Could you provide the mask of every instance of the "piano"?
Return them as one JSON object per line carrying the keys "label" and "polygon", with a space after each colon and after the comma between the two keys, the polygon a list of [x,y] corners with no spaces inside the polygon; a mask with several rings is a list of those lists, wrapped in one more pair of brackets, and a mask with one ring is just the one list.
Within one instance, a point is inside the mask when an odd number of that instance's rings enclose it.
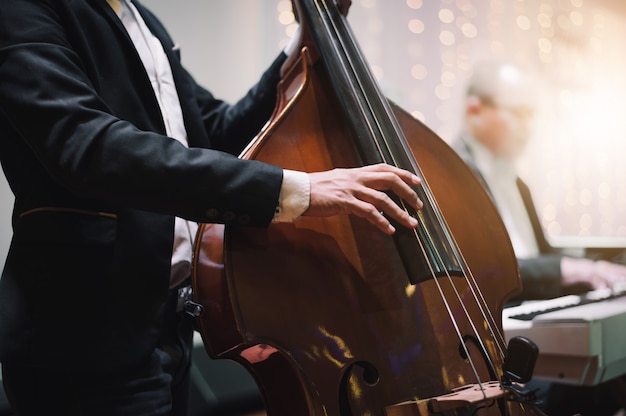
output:
{"label": "piano", "polygon": [[503,329],[507,340],[516,336],[524,336],[534,341],[540,349],[536,364],[533,377],[566,384],[585,385],[597,385],[626,373],[626,287],[621,288],[603,289],[592,291],[580,296],[570,295],[548,300],[525,302],[520,305],[505,308],[503,312]]}

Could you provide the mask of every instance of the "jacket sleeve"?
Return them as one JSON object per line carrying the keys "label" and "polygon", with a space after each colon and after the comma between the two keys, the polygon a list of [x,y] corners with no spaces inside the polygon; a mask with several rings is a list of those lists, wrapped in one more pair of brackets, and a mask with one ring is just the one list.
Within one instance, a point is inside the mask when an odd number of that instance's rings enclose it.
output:
{"label": "jacket sleeve", "polygon": [[[131,67],[132,49],[121,28],[116,30],[102,11],[91,10],[97,2],[70,2],[51,0],[17,1],[3,5],[0,17],[0,114],[11,128],[2,138],[2,162],[18,157],[43,167],[49,178],[72,194],[125,206],[178,216],[201,222],[223,222],[208,213],[229,212],[233,218],[247,218],[248,225],[266,225],[271,221],[277,201],[282,177],[282,168],[258,162],[241,160],[225,152],[196,148],[188,149],[161,133],[158,117],[148,104],[154,100],[148,89],[125,88],[125,83],[109,95],[119,94],[118,102],[137,100],[136,114],[147,114],[137,120],[146,121],[144,127],[117,116],[98,84],[109,76],[132,77],[133,73],[112,74],[90,67],[90,57],[100,54],[102,49],[119,53],[119,68]],[[203,120],[210,134],[214,134],[218,141],[238,133],[237,125],[251,114],[244,110],[217,110],[218,104],[194,86],[200,105],[213,105],[213,111],[201,110]],[[8,175],[23,182],[10,184],[15,189],[39,180],[32,171],[20,171],[19,163],[11,162],[16,171]],[[112,42],[113,46],[98,44],[95,35],[91,45],[85,40],[93,26],[100,26],[102,38]],[[195,120],[198,116],[191,112],[184,117]],[[264,94],[258,105],[267,104]],[[242,146],[235,142],[229,151]],[[258,121],[249,129],[258,129]],[[270,76],[264,84],[273,82]],[[222,117],[230,121],[216,121]]]}
{"label": "jacket sleeve", "polygon": [[270,118],[276,104],[277,86],[280,80],[280,68],[286,57],[282,52],[265,72],[258,83],[248,91],[246,95],[233,105],[218,101],[218,105],[215,105],[215,99],[211,93],[194,82],[194,96],[200,109],[204,129],[209,133],[212,147],[235,155],[240,154],[243,149],[262,128]]}
{"label": "jacket sleeve", "polygon": [[517,297],[517,299],[544,299],[556,297],[562,295],[561,286],[561,275],[560,266],[561,256],[557,254],[544,254],[536,257],[525,259],[518,259],[522,281],[522,292]]}

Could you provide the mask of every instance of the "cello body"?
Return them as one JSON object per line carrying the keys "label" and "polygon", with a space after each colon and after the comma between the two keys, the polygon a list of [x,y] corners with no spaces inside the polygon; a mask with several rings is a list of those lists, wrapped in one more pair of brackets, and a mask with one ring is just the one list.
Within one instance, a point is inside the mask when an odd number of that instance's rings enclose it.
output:
{"label": "cello body", "polygon": [[[497,398],[437,411],[430,400],[481,382],[499,382],[506,345],[502,336],[501,315],[504,302],[521,289],[517,263],[506,231],[492,201],[473,173],[445,142],[403,110],[390,104],[428,187],[433,194],[469,270],[472,279],[449,276],[420,277],[418,284],[408,275],[393,239],[359,217],[339,215],[325,218],[303,217],[294,223],[274,223],[264,229],[228,227],[216,224],[201,224],[194,249],[193,299],[205,309],[197,321],[206,348],[211,358],[235,360],[244,366],[258,382],[269,416],[403,416],[434,414],[517,415],[542,414],[519,402]],[[355,144],[355,134],[345,123],[346,110],[332,91],[330,76],[315,49],[305,47],[281,81],[278,101],[272,120],[241,156],[301,171],[310,172],[363,165],[362,153]]]}

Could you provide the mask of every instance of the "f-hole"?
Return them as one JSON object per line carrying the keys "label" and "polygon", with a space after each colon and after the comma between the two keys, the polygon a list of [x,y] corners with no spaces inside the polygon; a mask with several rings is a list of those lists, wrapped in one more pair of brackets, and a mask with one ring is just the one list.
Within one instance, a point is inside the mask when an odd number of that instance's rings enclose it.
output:
{"label": "f-hole", "polygon": [[490,380],[498,380],[497,376],[487,353],[482,346],[480,342],[475,336],[471,335],[464,335],[462,339],[464,341],[459,344],[459,353],[462,359],[467,360],[471,360],[473,359],[466,354],[470,351],[470,344],[474,344],[474,345],[479,352],[488,371],[489,372]]}
{"label": "f-hole", "polygon": [[364,361],[357,361],[346,369],[341,380],[338,400],[340,412],[340,416],[352,416],[352,411],[350,407],[349,392],[350,378],[357,377],[368,385],[373,386],[377,384],[379,380],[379,373],[375,366],[368,362]]}
{"label": "f-hole", "polygon": [[[490,377],[490,381],[500,380],[499,379],[496,374],[488,354],[483,347],[480,341],[474,335],[463,335],[462,341],[459,345],[459,353],[462,359],[467,360],[471,360],[473,359],[466,354],[471,351],[470,349],[472,343],[480,353],[480,354]],[[498,398],[497,403],[501,415],[507,415],[508,413],[504,400]]]}

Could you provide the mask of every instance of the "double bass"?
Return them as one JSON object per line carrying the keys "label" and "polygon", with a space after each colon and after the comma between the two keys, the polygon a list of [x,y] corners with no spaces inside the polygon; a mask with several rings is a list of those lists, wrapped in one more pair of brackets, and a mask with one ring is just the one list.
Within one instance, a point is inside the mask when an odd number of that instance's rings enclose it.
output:
{"label": "double bass", "polygon": [[500,321],[504,302],[521,289],[517,264],[508,236],[494,205],[476,177],[448,145],[424,125],[383,96],[360,51],[346,19],[347,3],[337,4],[332,0],[293,0],[304,40],[298,55],[285,66],[279,88],[277,104],[270,121],[240,156],[290,169],[311,172],[383,162],[409,170],[424,180],[416,190],[425,207],[410,213],[420,221],[414,231],[397,226],[395,236],[388,236],[360,217],[341,215],[323,218],[304,217],[292,223],[274,223],[264,229],[201,224],[194,248],[192,281],[194,309],[205,347],[211,358],[235,360],[253,375],[262,393],[269,416],[319,416],[534,415],[542,414],[509,377],[517,371],[507,371],[507,348]]}

